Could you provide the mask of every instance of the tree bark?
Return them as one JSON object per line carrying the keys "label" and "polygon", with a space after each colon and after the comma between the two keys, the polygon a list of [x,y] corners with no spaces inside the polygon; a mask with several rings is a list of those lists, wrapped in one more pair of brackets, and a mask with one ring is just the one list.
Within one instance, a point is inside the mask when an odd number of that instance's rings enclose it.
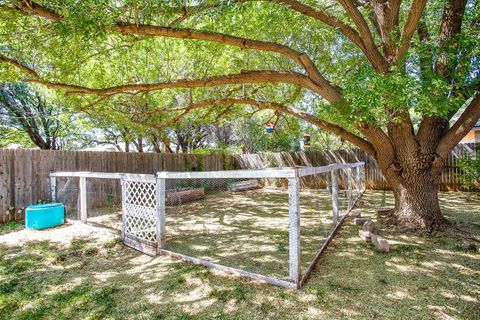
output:
{"label": "tree bark", "polygon": [[[376,144],[378,152],[376,158],[380,168],[395,197],[395,206],[390,215],[390,222],[406,230],[419,230],[431,233],[444,230],[449,226],[449,222],[443,215],[440,208],[438,196],[442,170],[445,164],[444,159],[438,157],[434,149],[426,152],[420,143],[414,138],[410,138],[397,134],[396,129],[406,131],[405,128],[391,128],[390,138],[379,140]],[[438,146],[440,138],[436,137],[436,141],[428,141]]]}
{"label": "tree bark", "polygon": [[445,230],[449,223],[442,213],[439,204],[438,198],[440,174],[428,172],[422,172],[414,170],[408,178],[401,181],[396,180],[388,181],[391,187],[395,198],[395,207],[391,215],[395,224],[409,230],[418,230],[425,231],[430,234],[439,231]]}

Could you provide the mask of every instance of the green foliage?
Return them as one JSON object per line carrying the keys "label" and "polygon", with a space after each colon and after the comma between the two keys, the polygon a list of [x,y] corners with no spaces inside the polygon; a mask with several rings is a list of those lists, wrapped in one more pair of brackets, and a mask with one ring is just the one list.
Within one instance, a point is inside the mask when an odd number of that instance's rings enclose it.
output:
{"label": "green foliage", "polygon": [[17,145],[24,148],[30,148],[35,147],[34,143],[31,140],[26,132],[22,130],[15,128],[8,127],[4,125],[0,125],[0,148],[4,148],[13,145]]}
{"label": "green foliage", "polygon": [[[408,111],[416,120],[426,116],[445,116],[478,90],[480,59],[479,0],[469,1],[461,33],[444,48],[439,48],[439,28],[445,0],[429,1],[421,20],[429,32],[429,41],[421,41],[416,33],[405,59],[388,75],[378,75],[358,48],[336,30],[274,1],[178,1],[127,0],[118,2],[106,0],[38,0],[42,4],[65,17],[59,22],[46,21],[10,10],[0,11],[0,53],[33,67],[45,79],[93,88],[101,88],[137,83],[155,83],[239,73],[243,70],[299,71],[298,66],[288,58],[272,52],[249,50],[207,41],[144,36],[126,36],[115,33],[117,20],[134,24],[148,24],[223,33],[235,36],[278,43],[308,54],[325,78],[343,90],[347,105],[331,105],[306,90],[287,84],[229,85],[212,88],[186,89],[170,89],[144,94],[118,94],[96,102],[99,97],[83,96],[63,96],[64,90],[59,90],[55,102],[88,114],[89,121],[112,140],[119,136],[131,142],[142,137],[166,140],[175,136],[170,129],[189,130],[191,122],[196,126],[217,125],[220,118],[237,125],[246,124],[240,131],[248,140],[239,134],[235,137],[244,142],[232,146],[211,142],[190,148],[189,152],[246,152],[298,150],[298,141],[302,135],[297,124],[280,126],[272,135],[263,135],[261,122],[268,116],[261,115],[251,122],[251,108],[244,106],[213,106],[206,111],[194,110],[175,128],[168,124],[182,113],[162,110],[186,106],[189,102],[226,97],[246,97],[281,103],[310,113],[355,133],[359,123],[369,123],[380,127],[393,120],[387,116],[390,111]],[[23,81],[30,77],[10,65],[0,63],[0,81]],[[349,24],[345,11],[340,4],[327,5],[319,1],[305,1],[310,5],[320,7],[334,17]],[[437,75],[431,68],[441,52],[455,65],[448,72],[448,80]],[[185,4],[199,6],[194,12],[176,25],[172,23],[180,16],[177,9]],[[399,19],[401,25],[405,22],[410,6],[406,4],[401,7]],[[6,140],[25,140],[17,131],[3,134]],[[17,1],[9,0],[2,3],[12,6]],[[368,9],[360,7],[361,12],[368,16]],[[322,134],[322,140],[334,140]],[[337,146],[342,144],[338,140],[331,143]],[[401,31],[393,30],[392,37]],[[371,25],[374,36],[378,36]]]}
{"label": "green foliage", "polygon": [[266,117],[267,113],[256,118],[252,118],[238,124],[236,131],[238,140],[243,152],[249,153],[268,152],[291,151],[298,151],[301,137],[301,128],[296,120],[288,121],[281,118],[274,128],[272,133],[268,134],[265,130],[265,122],[270,119]]}
{"label": "green foliage", "polygon": [[351,144],[345,141],[339,137],[329,132],[313,126],[309,126],[305,129],[305,133],[311,134],[311,146],[309,150],[313,151],[332,150],[336,150],[351,147]]}
{"label": "green foliage", "polygon": [[60,34],[67,40],[71,39],[71,35],[80,35],[84,38],[106,37],[108,31],[113,28],[115,22],[118,17],[118,12],[122,9],[117,9],[111,5],[111,1],[107,0],[90,0],[78,2],[78,1],[55,0],[44,3],[48,6],[64,17],[62,23],[54,24]]}
{"label": "green foliage", "polygon": [[467,153],[460,158],[457,163],[458,166],[461,170],[461,174],[458,175],[459,179],[464,187],[476,191],[480,191],[480,157],[478,156],[480,153],[480,147],[477,147],[477,153],[476,151],[477,156],[474,156],[469,153]]}
{"label": "green foliage", "polygon": [[233,156],[226,155],[223,162],[223,170],[232,170],[236,168],[236,164],[235,159]]}
{"label": "green foliage", "polygon": [[51,92],[43,92],[23,83],[0,83],[0,147],[6,147],[13,144],[22,147],[38,147],[44,149],[71,149],[76,148],[80,145],[81,128],[81,124],[76,118],[77,116],[71,114],[69,108],[63,106],[55,103],[55,94]]}
{"label": "green foliage", "polygon": [[8,233],[12,231],[16,230],[22,227],[22,224],[19,223],[15,221],[10,221],[4,224],[5,225],[0,226],[0,234]]}
{"label": "green foliage", "polygon": [[347,107],[351,108],[352,121],[358,122],[359,121],[382,126],[391,120],[388,116],[388,112],[393,111],[398,111],[409,110],[414,113],[431,116],[445,116],[451,105],[460,103],[454,99],[446,99],[450,90],[452,90],[452,86],[433,72],[427,73],[423,79],[419,79],[415,74],[410,74],[403,71],[395,71],[388,75],[380,75],[368,67],[359,70],[346,79],[345,85],[345,96],[349,103]]}

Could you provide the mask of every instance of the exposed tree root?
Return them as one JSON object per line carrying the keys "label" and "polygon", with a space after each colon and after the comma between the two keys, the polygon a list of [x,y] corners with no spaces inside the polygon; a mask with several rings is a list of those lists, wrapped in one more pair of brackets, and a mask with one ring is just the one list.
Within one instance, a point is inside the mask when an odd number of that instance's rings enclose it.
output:
{"label": "exposed tree root", "polygon": [[430,237],[438,237],[445,236],[453,240],[463,247],[469,250],[477,250],[477,246],[476,243],[480,243],[480,238],[471,233],[470,231],[460,226],[456,223],[445,218],[441,219],[441,221],[436,221],[436,223],[430,225],[430,228],[426,229],[420,228],[417,226],[412,226],[411,224],[402,222],[395,213],[395,208],[387,212],[385,210],[381,215],[377,215],[378,219],[393,232],[401,234],[401,233],[412,232],[423,235],[426,235]]}

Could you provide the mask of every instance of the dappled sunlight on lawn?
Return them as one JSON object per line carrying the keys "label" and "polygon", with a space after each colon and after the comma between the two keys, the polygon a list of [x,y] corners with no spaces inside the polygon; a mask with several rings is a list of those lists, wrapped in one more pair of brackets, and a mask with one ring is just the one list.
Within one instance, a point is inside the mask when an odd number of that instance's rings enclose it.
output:
{"label": "dappled sunlight on lawn", "polygon": [[[391,253],[379,253],[358,238],[359,227],[347,220],[303,289],[299,291],[278,288],[196,265],[178,261],[165,256],[150,257],[124,247],[118,240],[118,232],[91,224],[87,231],[69,226],[39,233],[26,242],[22,228],[0,236],[0,319],[102,318],[133,319],[408,319],[476,319],[480,306],[480,253],[465,248],[443,235],[431,238],[412,233],[396,234],[376,220],[380,234],[391,240]],[[206,207],[204,213],[187,212],[169,216],[167,230],[178,228],[169,235],[167,242],[171,248],[183,253],[191,253],[234,266],[287,275],[288,247],[288,222],[284,205],[275,202],[276,194],[270,194],[268,200],[258,200],[264,206],[244,211],[255,202],[244,192],[239,209],[227,202],[217,208],[212,202]],[[441,204],[459,201],[445,209],[446,215],[474,234],[480,236],[480,200],[460,194],[442,194]],[[321,190],[318,196],[325,204],[323,216],[316,201],[305,202],[311,209],[305,209],[301,221],[306,230],[301,239],[308,251],[302,252],[302,259],[312,255],[322,237],[317,221],[329,221],[330,209]],[[387,192],[367,192],[364,197],[364,207],[357,209],[365,216],[375,217],[375,208],[392,206],[393,200]],[[93,223],[101,223],[103,219],[114,226],[119,223],[120,215],[92,217]],[[69,235],[59,235],[59,239],[48,238],[60,230]]]}
{"label": "dappled sunlight on lawn", "polygon": [[[381,221],[375,220],[374,209],[381,207],[377,204],[383,202],[382,207],[393,207],[393,199],[388,193],[378,192],[367,192],[364,197],[365,205],[360,210],[364,216],[370,215],[377,223],[379,233],[390,240],[391,252],[387,254],[375,252],[371,245],[355,239],[358,227],[350,225],[342,229],[341,234],[334,243],[334,247],[329,249],[329,254],[318,268],[317,273],[306,286],[305,291],[320,290],[326,298],[329,304],[336,305],[341,303],[344,307],[337,310],[337,316],[348,317],[352,315],[352,310],[361,311],[363,317],[398,318],[429,318],[474,319],[480,309],[480,256],[478,251],[469,251],[456,242],[444,236],[430,238],[412,233],[398,234],[383,226]],[[451,219],[456,221],[460,227],[468,229],[478,237],[480,230],[475,223],[480,220],[480,203],[479,199],[468,203],[464,201],[465,194],[440,193],[441,203],[447,203],[451,200],[457,200],[454,205],[444,207],[445,214]],[[348,301],[363,302],[359,304],[342,302],[337,296],[346,295]]]}
{"label": "dappled sunlight on lawn", "polygon": [[[275,276],[288,279],[288,191],[281,188],[262,188],[264,189],[241,192],[222,192],[214,194],[210,194],[203,200],[177,206],[167,207],[167,220],[166,224],[167,246],[169,250],[257,273]],[[300,193],[301,227],[301,244],[302,265],[305,269],[333,227],[330,194],[325,190],[312,190],[302,189]]]}

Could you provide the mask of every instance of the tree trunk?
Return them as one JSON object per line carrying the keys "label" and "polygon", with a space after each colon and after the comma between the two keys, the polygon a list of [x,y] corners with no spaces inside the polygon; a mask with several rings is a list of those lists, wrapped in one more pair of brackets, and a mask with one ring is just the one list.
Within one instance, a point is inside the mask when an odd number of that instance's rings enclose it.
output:
{"label": "tree trunk", "polygon": [[407,166],[404,165],[397,175],[393,177],[391,171],[385,175],[387,181],[391,186],[395,199],[395,207],[391,215],[394,223],[407,230],[412,230],[425,231],[430,234],[435,232],[444,230],[448,227],[450,223],[443,215],[440,208],[438,195],[439,191],[439,183],[441,176],[441,169],[435,167],[430,164],[427,168],[418,158]]}
{"label": "tree trunk", "polygon": [[423,230],[429,233],[442,230],[448,225],[448,221],[444,217],[439,206],[438,191],[438,187],[424,181],[420,177],[416,182],[405,185],[400,184],[394,187],[393,191],[395,198],[395,208],[393,212],[393,216],[398,224],[410,230]]}

